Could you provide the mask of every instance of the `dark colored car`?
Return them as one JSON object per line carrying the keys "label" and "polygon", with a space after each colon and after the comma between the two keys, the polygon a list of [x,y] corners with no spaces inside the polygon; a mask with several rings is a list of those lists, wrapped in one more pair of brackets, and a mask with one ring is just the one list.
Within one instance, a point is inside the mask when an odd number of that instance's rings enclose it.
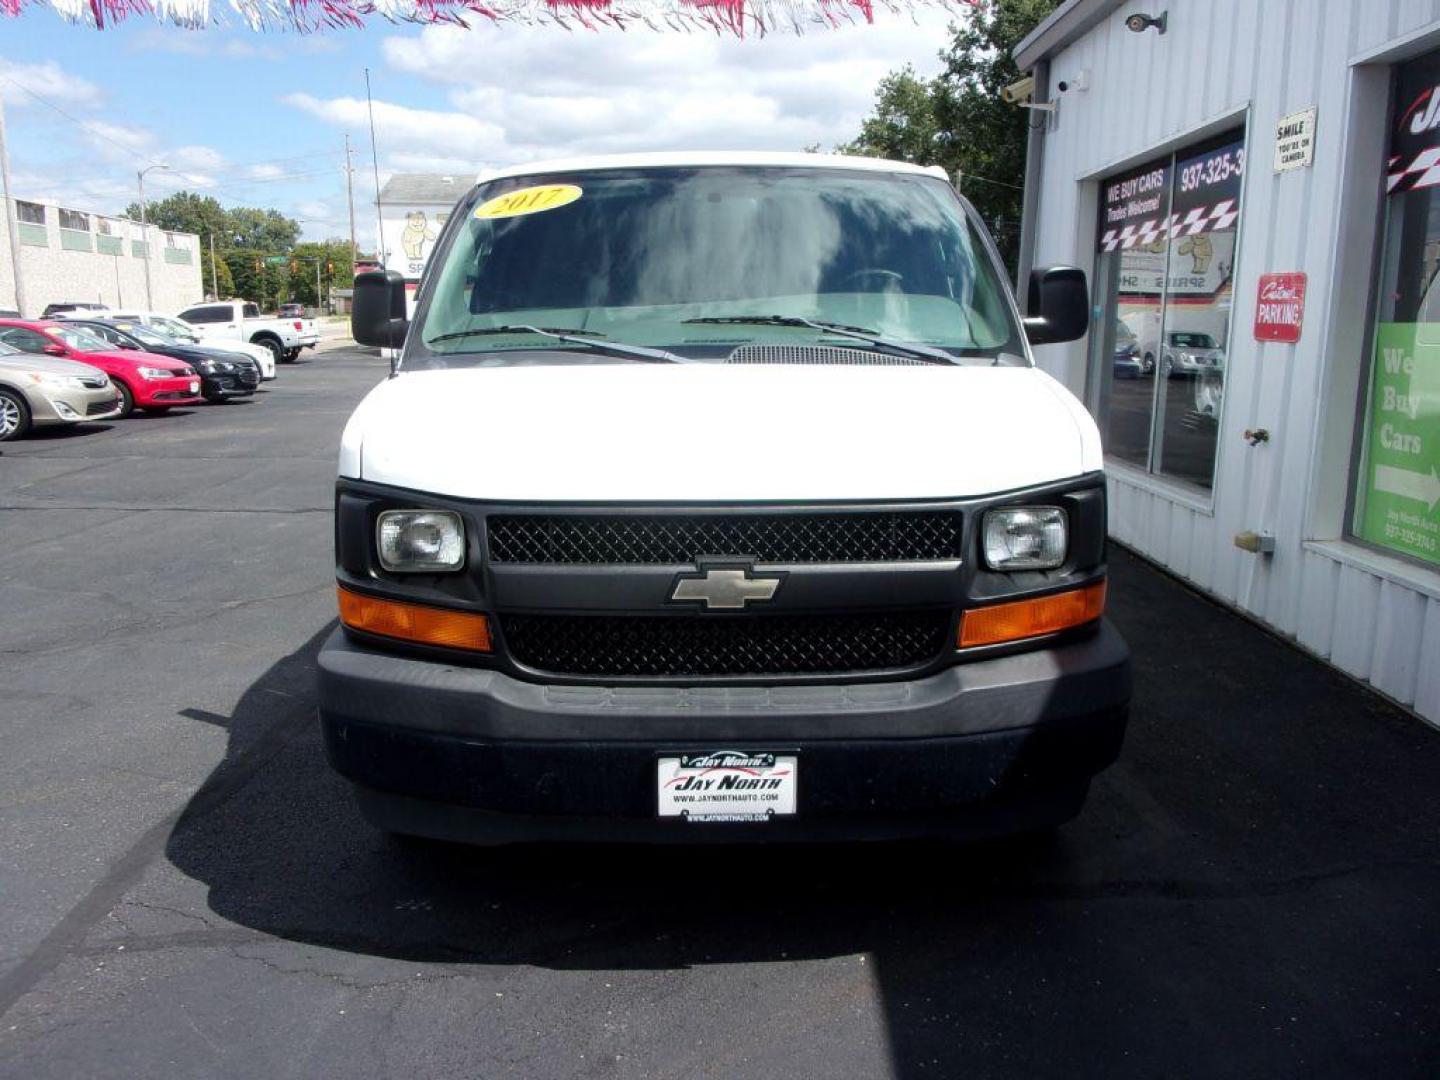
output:
{"label": "dark colored car", "polygon": [[138,323],[115,323],[99,320],[72,320],[67,321],[83,328],[119,350],[138,350],[167,356],[189,363],[201,377],[201,396],[212,402],[252,395],[261,382],[260,370],[252,358],[244,354],[202,346],[183,344]]}
{"label": "dark colored car", "polygon": [[106,304],[95,302],[58,302],[48,304],[42,312],[41,319],[48,319],[74,312],[101,311],[109,310]]}

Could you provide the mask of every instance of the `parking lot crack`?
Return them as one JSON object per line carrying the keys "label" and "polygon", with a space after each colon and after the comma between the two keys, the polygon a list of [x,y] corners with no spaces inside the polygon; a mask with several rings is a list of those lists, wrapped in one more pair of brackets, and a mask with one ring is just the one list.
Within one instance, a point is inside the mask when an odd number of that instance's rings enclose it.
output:
{"label": "parking lot crack", "polygon": [[365,979],[306,963],[284,962],[235,947],[227,950],[238,959],[252,962],[280,975],[322,980],[351,991],[365,992],[473,979],[477,973],[444,969],[437,971],[429,968],[417,971],[413,965],[406,965],[406,973],[388,977]]}

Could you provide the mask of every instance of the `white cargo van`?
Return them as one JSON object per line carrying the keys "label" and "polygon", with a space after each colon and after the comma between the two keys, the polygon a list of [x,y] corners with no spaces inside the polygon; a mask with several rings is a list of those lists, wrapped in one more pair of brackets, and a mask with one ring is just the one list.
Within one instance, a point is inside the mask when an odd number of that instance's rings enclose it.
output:
{"label": "white cargo van", "polygon": [[407,320],[403,280],[380,271],[357,278],[353,327],[357,342],[400,349],[392,373],[358,406],[343,435],[335,501],[340,626],[320,653],[320,714],[330,763],[354,783],[367,818],[389,831],[483,842],[547,839],[730,841],[987,834],[1052,826],[1078,813],[1092,777],[1117,756],[1128,714],[1129,650],[1105,618],[1105,490],[1098,430],[1078,400],[1031,363],[1030,345],[1082,336],[1089,312],[1083,275],[1070,267],[1035,271],[1023,321],[981,221],[938,170],[879,160],[802,155],[696,153],[599,158],[513,168],[482,177],[449,218]]}

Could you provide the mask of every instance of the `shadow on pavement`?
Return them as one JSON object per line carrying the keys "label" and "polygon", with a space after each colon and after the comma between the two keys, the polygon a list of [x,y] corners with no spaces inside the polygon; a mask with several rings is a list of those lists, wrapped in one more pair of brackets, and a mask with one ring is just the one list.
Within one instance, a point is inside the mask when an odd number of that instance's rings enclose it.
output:
{"label": "shadow on pavement", "polygon": [[[1420,723],[1123,553],[1114,553],[1112,615],[1137,651],[1136,711],[1123,761],[1097,782],[1085,813],[1054,837],[962,847],[915,845],[784,848],[545,848],[488,850],[386,841],[361,822],[345,784],[326,767],[314,712],[314,658],[329,626],[255,682],[230,719],[191,711],[193,718],[229,727],[229,752],[177,822],[166,851],[177,868],[208,885],[210,908],[228,920],[286,939],[367,955],[452,964],[526,965],[563,969],[666,969],[868,955],[897,1076],[1152,1075],[1299,1072],[1429,1075],[1440,1040],[1439,910],[1440,738]],[[763,994],[766,968],[752,974]]]}
{"label": "shadow on pavement", "polygon": [[62,424],[33,428],[21,439],[1,444],[0,447],[14,448],[29,442],[57,442],[81,439],[109,431],[117,421],[98,422],[83,421],[75,424]]}

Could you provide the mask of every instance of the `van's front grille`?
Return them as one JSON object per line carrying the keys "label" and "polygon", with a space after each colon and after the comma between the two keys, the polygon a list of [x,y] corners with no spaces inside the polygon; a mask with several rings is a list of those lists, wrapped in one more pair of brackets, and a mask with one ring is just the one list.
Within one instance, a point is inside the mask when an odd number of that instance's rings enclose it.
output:
{"label": "van's front grille", "polygon": [[545,673],[591,678],[684,678],[845,674],[916,669],[933,661],[949,643],[952,616],[948,610],[821,615],[721,616],[634,616],[500,615],[500,624],[506,647],[517,663]]}
{"label": "van's front grille", "polygon": [[766,563],[818,563],[946,561],[962,557],[962,514],[954,511],[858,511],[842,513],[591,514],[498,515],[488,518],[488,552],[493,562],[546,564],[691,564],[705,556],[740,556]]}

